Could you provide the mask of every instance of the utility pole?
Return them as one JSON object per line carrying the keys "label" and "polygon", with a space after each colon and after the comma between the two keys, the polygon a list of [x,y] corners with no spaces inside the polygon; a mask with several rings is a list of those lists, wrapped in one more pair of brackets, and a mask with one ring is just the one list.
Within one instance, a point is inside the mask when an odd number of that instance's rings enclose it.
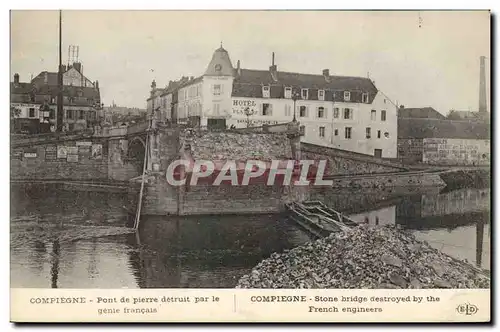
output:
{"label": "utility pole", "polygon": [[56,123],[56,132],[63,132],[63,87],[62,52],[62,9],[59,12],[59,56],[58,79],[58,91],[57,102]]}

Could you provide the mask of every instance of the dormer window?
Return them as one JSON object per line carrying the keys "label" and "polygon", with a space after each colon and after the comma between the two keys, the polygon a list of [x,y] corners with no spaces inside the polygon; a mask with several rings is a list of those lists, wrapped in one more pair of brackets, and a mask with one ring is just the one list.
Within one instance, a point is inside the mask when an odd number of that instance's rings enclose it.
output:
{"label": "dormer window", "polygon": [[264,98],[270,98],[270,86],[263,86],[262,89],[262,93]]}
{"label": "dormer window", "polygon": [[308,89],[301,89],[301,98],[304,99],[308,99]]}
{"label": "dormer window", "polygon": [[348,91],[344,91],[344,101],[350,101],[350,92]]}
{"label": "dormer window", "polygon": [[292,88],[290,87],[285,87],[284,93],[285,97],[285,98],[290,99],[291,99],[292,95]]}
{"label": "dormer window", "polygon": [[323,102],[325,95],[325,90],[318,90],[318,100],[322,100]]}
{"label": "dormer window", "polygon": [[369,94],[367,93],[363,93],[362,96],[362,103],[369,103]]}

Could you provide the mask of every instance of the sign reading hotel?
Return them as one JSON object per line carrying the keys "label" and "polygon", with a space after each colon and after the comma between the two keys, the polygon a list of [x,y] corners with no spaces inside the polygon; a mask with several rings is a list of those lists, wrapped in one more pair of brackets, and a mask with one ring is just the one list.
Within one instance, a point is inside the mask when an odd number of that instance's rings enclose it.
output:
{"label": "sign reading hotel", "polygon": [[254,100],[239,100],[233,99],[232,104],[232,113],[233,115],[237,115],[248,116],[257,115],[259,110],[258,105]]}

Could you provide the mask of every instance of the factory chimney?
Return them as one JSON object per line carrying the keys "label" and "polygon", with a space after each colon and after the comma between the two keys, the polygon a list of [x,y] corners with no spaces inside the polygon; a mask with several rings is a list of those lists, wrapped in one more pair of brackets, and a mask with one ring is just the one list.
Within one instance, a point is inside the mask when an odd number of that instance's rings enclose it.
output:
{"label": "factory chimney", "polygon": [[481,55],[480,60],[480,73],[479,94],[479,107],[478,111],[481,113],[486,113],[487,111],[487,107],[486,86],[486,82],[485,65],[485,61],[486,57]]}

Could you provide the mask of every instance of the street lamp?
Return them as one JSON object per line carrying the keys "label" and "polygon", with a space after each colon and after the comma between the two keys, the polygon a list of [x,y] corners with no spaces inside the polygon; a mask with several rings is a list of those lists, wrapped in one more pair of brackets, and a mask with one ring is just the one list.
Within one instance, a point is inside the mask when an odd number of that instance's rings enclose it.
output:
{"label": "street lamp", "polygon": [[292,97],[294,108],[293,118],[293,122],[297,122],[296,117],[296,102],[299,98],[299,94],[296,90],[294,93],[293,91]]}

